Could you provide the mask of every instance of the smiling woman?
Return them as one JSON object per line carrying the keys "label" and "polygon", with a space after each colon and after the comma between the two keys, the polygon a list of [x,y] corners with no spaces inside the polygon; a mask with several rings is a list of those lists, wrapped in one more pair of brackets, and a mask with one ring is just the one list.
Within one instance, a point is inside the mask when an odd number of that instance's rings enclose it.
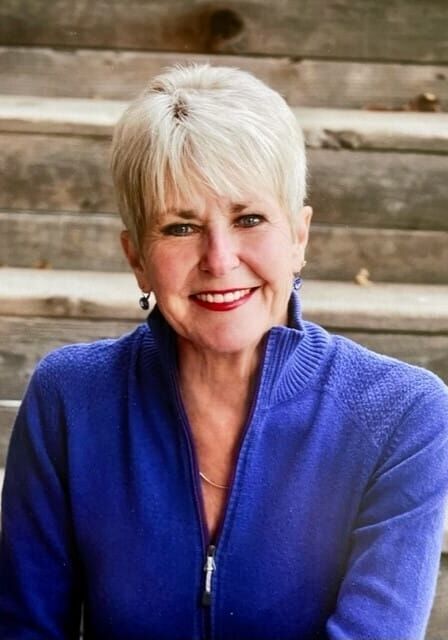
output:
{"label": "smiling woman", "polygon": [[77,637],[82,605],[86,640],[212,640],[308,640],[415,640],[423,637],[434,592],[442,536],[444,499],[448,490],[448,394],[443,382],[431,373],[375,353],[302,319],[299,292],[312,212],[304,203],[306,170],[303,137],[298,123],[282,98],[251,75],[237,70],[205,65],[171,69],[154,80],[117,123],[112,149],[112,170],[123,224],[122,247],[143,293],[140,303],[144,309],[152,292],[157,302],[145,322],[120,339],[66,347],[50,354],[36,367],[13,430],[5,477],[0,562],[0,638],[70,640]]}

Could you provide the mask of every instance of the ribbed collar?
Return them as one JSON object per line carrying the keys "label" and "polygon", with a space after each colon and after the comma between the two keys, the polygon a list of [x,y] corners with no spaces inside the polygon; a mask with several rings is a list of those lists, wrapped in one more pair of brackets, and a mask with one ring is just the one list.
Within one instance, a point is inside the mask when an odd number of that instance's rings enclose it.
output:
{"label": "ribbed collar", "polygon": [[[302,319],[300,298],[297,292],[293,292],[289,301],[288,314],[288,326],[275,326],[266,334],[264,354],[261,364],[258,397],[259,408],[267,408],[295,396],[306,388],[323,364],[327,356],[330,339],[330,335],[321,327]],[[156,305],[146,321],[152,335],[163,366],[171,375],[175,374],[177,367],[177,345],[176,336]]]}

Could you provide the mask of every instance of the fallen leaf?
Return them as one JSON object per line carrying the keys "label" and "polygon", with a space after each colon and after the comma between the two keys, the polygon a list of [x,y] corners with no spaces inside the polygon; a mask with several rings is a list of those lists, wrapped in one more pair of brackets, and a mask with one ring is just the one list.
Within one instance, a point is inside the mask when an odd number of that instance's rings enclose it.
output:
{"label": "fallen leaf", "polygon": [[365,268],[361,268],[359,272],[356,274],[354,279],[357,284],[361,286],[370,286],[374,283],[369,279],[370,275],[370,272]]}

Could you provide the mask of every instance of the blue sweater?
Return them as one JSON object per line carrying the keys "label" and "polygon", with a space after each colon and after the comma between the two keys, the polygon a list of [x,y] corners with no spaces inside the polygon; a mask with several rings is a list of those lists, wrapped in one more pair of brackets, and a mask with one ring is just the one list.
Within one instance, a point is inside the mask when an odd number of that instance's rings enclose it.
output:
{"label": "blue sweater", "polygon": [[0,556],[0,639],[57,640],[77,638],[81,603],[85,606],[85,640],[312,640],[412,640],[423,637],[435,588],[443,525],[443,500],[448,488],[448,399],[446,386],[432,373],[377,354],[301,319],[298,299],[291,299],[291,327],[274,327],[267,335],[255,393],[242,440],[223,522],[213,546],[208,541],[192,435],[181,400],[177,376],[175,337],[156,308],[146,324],[119,339],[65,347],[50,354],[38,366],[29,385],[15,425],[8,456],[4,488]]}

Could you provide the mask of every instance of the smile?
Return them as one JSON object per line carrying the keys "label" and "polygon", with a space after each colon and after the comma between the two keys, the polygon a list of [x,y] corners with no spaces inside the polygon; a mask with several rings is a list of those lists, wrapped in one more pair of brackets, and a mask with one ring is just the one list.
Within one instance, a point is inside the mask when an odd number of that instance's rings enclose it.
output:
{"label": "smile", "polygon": [[246,288],[220,292],[205,292],[196,294],[192,296],[193,301],[201,306],[214,311],[227,311],[243,304],[250,298],[255,289]]}

